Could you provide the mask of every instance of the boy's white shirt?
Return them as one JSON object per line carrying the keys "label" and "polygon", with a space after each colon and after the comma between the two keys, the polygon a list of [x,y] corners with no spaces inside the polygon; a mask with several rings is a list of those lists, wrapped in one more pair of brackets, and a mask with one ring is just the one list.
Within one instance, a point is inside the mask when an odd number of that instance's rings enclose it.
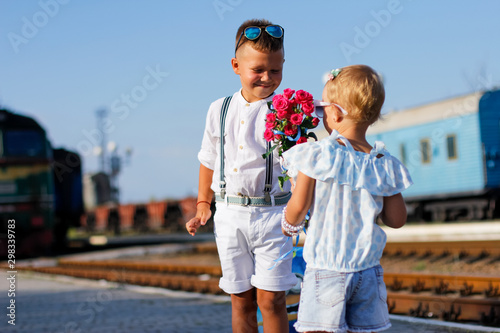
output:
{"label": "boy's white shirt", "polygon": [[[225,129],[225,144],[224,148],[225,162],[225,168],[226,194],[234,196],[239,195],[245,195],[255,197],[260,197],[264,195],[266,169],[265,159],[261,157],[266,151],[267,143],[264,137],[266,116],[269,112],[267,101],[272,101],[272,96],[249,104],[242,95],[240,90],[234,94],[227,113]],[[199,161],[206,167],[214,171],[211,188],[216,193],[220,193],[220,118],[221,108],[224,98],[221,98],[211,104],[207,116],[201,149],[198,155]],[[282,173],[278,155],[274,153],[272,195],[290,192],[290,182],[286,183],[282,192],[276,179]]]}

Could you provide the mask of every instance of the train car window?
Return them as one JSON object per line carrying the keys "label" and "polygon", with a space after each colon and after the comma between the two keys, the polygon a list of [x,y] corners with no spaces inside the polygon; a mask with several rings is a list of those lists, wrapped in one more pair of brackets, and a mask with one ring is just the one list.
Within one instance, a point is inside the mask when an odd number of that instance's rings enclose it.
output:
{"label": "train car window", "polygon": [[456,139],[456,135],[452,134],[454,135],[448,135],[446,140],[447,144],[447,152],[448,160],[453,160],[457,159],[457,154]]}
{"label": "train car window", "polygon": [[45,157],[45,151],[46,141],[43,133],[38,131],[28,130],[8,130],[4,132],[3,141],[4,141],[3,150],[4,156],[40,157]]}
{"label": "train car window", "polygon": [[431,150],[430,143],[429,139],[422,139],[420,142],[421,151],[422,161],[423,164],[427,164],[431,162]]}

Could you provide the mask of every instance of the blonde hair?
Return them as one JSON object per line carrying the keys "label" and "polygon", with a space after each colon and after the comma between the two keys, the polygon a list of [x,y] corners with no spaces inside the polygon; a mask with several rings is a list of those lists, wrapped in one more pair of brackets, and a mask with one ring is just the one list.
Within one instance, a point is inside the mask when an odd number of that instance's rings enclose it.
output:
{"label": "blonde hair", "polygon": [[370,67],[365,65],[353,65],[342,68],[339,74],[333,79],[328,81],[325,85],[328,102],[335,103],[343,107],[348,113],[347,117],[351,118],[357,123],[365,123],[372,124],[380,118],[381,109],[385,99],[385,92],[381,77]]}

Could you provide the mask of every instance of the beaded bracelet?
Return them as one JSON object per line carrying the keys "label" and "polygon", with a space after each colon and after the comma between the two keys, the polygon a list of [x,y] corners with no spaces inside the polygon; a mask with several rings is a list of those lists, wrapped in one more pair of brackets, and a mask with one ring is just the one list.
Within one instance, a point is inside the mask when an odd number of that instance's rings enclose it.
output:
{"label": "beaded bracelet", "polygon": [[292,236],[294,236],[298,235],[304,226],[305,224],[305,220],[303,220],[300,224],[296,225],[292,225],[287,221],[285,216],[286,214],[286,206],[285,206],[282,213],[281,226],[284,231],[288,234]]}

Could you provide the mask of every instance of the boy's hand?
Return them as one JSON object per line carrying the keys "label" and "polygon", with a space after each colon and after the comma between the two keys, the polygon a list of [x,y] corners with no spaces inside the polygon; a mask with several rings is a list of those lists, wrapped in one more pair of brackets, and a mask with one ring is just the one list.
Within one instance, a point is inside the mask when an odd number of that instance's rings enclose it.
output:
{"label": "boy's hand", "polygon": [[203,225],[208,221],[212,214],[210,209],[213,196],[213,192],[210,187],[212,182],[213,174],[213,170],[206,167],[202,164],[200,164],[199,178],[198,197],[196,207],[197,211],[196,216],[186,223],[186,228],[189,233],[194,236],[198,228]]}
{"label": "boy's hand", "polygon": [[189,234],[190,234],[193,236],[194,236],[197,230],[201,225],[201,221],[200,218],[196,217],[195,217],[186,223],[186,228]]}
{"label": "boy's hand", "polygon": [[208,205],[203,204],[198,207],[196,216],[186,223],[186,228],[189,234],[193,235],[194,236],[198,228],[206,224],[206,223],[211,216],[212,213],[210,209],[210,206]]}

